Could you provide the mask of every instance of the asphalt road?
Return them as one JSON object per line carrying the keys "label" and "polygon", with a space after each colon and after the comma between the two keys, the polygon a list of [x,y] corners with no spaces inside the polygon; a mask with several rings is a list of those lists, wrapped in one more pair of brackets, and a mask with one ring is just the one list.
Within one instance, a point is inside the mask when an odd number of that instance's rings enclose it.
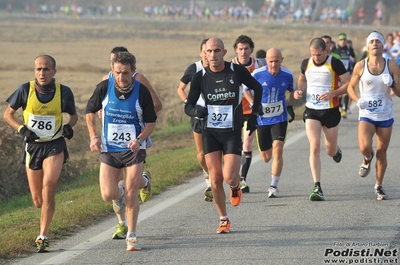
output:
{"label": "asphalt road", "polygon": [[[385,188],[390,197],[389,201],[377,201],[373,191],[375,173],[373,169],[367,178],[358,177],[358,168],[362,158],[358,150],[357,133],[357,110],[353,108],[353,113],[340,123],[339,144],[343,152],[343,160],[338,165],[322,151],[322,186],[326,200],[322,202],[311,202],[308,198],[313,186],[308,160],[309,148],[302,121],[296,121],[289,125],[289,132],[284,153],[284,168],[279,185],[281,198],[267,199],[267,190],[270,180],[270,164],[266,164],[261,161],[256,151],[248,178],[250,193],[243,195],[242,203],[237,207],[230,206],[228,198],[228,211],[232,224],[230,234],[215,234],[218,223],[218,215],[214,204],[203,201],[204,180],[200,175],[183,185],[175,187],[141,205],[137,234],[143,251],[127,253],[125,240],[111,240],[111,234],[115,231],[116,217],[111,218],[76,235],[65,240],[51,243],[52,252],[44,254],[33,254],[26,258],[13,261],[9,264],[274,264],[308,264],[400,264],[399,252],[400,244],[400,190],[399,181],[400,161],[400,121],[395,122],[391,143],[388,153],[388,167],[384,183]],[[400,118],[400,108],[396,106],[396,116]],[[400,99],[394,98],[395,105],[399,105]]]}

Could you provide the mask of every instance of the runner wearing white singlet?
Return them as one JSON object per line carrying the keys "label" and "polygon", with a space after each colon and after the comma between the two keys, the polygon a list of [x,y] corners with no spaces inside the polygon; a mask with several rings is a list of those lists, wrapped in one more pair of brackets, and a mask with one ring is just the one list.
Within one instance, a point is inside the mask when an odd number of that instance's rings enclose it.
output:
{"label": "runner wearing white singlet", "polygon": [[[348,87],[348,93],[352,100],[357,103],[359,110],[359,123],[358,130],[359,148],[364,158],[362,163],[359,168],[359,176],[366,177],[369,173],[371,169],[371,162],[374,156],[374,151],[372,146],[373,140],[373,136],[376,135],[376,174],[374,190],[377,200],[386,200],[389,198],[382,187],[382,183],[387,166],[387,151],[390,141],[394,119],[393,103],[390,94],[392,91],[395,95],[400,96],[400,90],[396,84],[400,84],[400,70],[395,60],[387,59],[383,58],[384,42],[384,38],[381,33],[374,31],[367,38],[367,49],[369,56],[356,64],[354,70],[352,78]],[[360,96],[358,96],[355,89],[358,84]]]}

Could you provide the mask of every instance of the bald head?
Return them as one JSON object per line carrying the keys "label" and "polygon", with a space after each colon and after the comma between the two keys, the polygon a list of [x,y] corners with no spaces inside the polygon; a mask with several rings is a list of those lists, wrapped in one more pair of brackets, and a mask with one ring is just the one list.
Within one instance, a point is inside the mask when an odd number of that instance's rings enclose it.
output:
{"label": "bald head", "polygon": [[280,70],[281,64],[283,60],[282,54],[280,50],[275,48],[272,48],[267,51],[266,60],[268,68],[268,70],[270,73],[270,74],[274,75],[278,74]]}
{"label": "bald head", "polygon": [[208,45],[215,45],[219,47],[223,50],[224,48],[224,44],[222,40],[216,37],[214,37],[210,38],[206,43],[206,47]]}
{"label": "bald head", "polygon": [[225,66],[224,59],[224,57],[227,51],[224,47],[224,44],[221,39],[214,37],[209,39],[206,43],[206,55],[210,70],[214,72],[218,72],[223,70]]}
{"label": "bald head", "polygon": [[282,54],[280,50],[276,48],[270,48],[267,52],[266,57],[267,61],[269,56],[270,58],[273,57],[278,58],[276,57],[282,58]]}

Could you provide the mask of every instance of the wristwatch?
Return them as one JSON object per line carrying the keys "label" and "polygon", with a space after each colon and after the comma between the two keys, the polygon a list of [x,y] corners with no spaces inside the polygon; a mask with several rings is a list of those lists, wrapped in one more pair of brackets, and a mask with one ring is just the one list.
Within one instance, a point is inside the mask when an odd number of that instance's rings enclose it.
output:
{"label": "wristwatch", "polygon": [[139,138],[136,139],[141,146],[143,143],[145,141]]}
{"label": "wristwatch", "polygon": [[187,99],[188,98],[184,99],[184,102],[183,100],[184,104],[187,104]]}

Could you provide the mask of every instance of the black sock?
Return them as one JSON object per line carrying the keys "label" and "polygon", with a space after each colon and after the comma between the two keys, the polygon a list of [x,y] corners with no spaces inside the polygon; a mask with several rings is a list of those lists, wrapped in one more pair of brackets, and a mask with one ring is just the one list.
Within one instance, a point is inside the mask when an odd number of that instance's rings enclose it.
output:
{"label": "black sock", "polygon": [[242,165],[241,176],[246,182],[246,179],[250,166],[252,159],[252,151],[248,152],[244,152],[244,163]]}

